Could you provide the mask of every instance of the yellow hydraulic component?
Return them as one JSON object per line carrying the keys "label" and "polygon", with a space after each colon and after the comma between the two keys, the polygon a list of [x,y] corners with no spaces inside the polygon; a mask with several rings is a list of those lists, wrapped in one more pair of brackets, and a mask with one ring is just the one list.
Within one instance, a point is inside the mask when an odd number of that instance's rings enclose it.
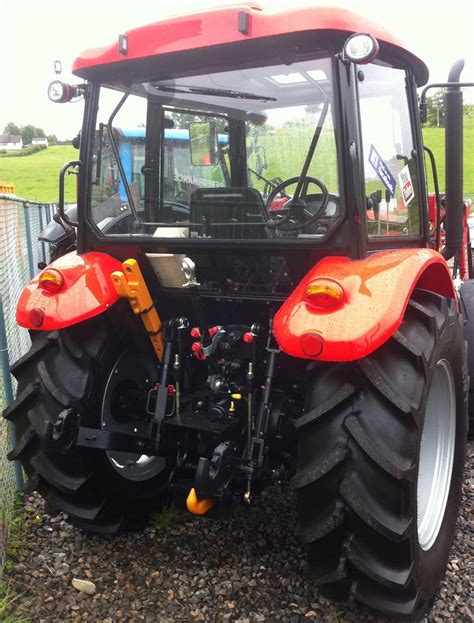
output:
{"label": "yellow hydraulic component", "polygon": [[201,515],[205,514],[208,510],[214,506],[214,501],[210,499],[205,499],[198,500],[196,492],[194,488],[192,488],[189,493],[186,501],[186,505],[189,512],[196,515]]}
{"label": "yellow hydraulic component", "polygon": [[161,330],[161,322],[139,266],[135,259],[129,259],[122,263],[124,272],[116,271],[112,273],[112,280],[116,291],[119,296],[123,298],[128,298],[131,306],[134,313],[140,316],[151,341],[156,354],[159,360],[162,361],[164,345],[163,336]]}
{"label": "yellow hydraulic component", "polygon": [[240,400],[242,399],[242,395],[239,393],[235,393],[231,395],[231,398],[235,400]]}

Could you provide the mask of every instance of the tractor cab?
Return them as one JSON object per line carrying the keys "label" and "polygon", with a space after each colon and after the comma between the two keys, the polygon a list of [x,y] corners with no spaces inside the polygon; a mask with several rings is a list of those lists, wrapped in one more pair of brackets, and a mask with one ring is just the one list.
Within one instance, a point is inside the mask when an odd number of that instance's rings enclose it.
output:
{"label": "tractor cab", "polygon": [[[375,249],[428,247],[429,241],[423,150],[417,116],[416,87],[426,82],[427,70],[423,63],[378,29],[352,17],[351,29],[344,27],[350,13],[334,11],[329,24],[326,10],[303,11],[311,27],[300,21],[292,32],[279,13],[271,14],[272,36],[258,36],[239,30],[239,20],[248,20],[254,30],[263,18],[263,11],[222,9],[202,15],[203,30],[186,38],[186,49],[173,51],[176,41],[165,54],[151,55],[150,43],[140,41],[136,32],[122,36],[115,46],[79,57],[73,70],[88,81],[84,88],[86,107],[80,162],[78,249],[82,252],[114,248],[119,258],[124,244],[132,243],[140,254],[153,259],[154,269],[173,258],[179,274],[183,255],[194,263],[200,291],[210,297],[238,293],[248,298],[284,300],[317,259],[336,254],[359,260]],[[211,20],[232,15],[220,36],[212,29]],[[157,287],[181,287],[181,278],[158,282]],[[219,271],[213,269],[219,255]],[[123,131],[134,126],[139,132]],[[157,247],[166,258],[157,257]]]}
{"label": "tractor cab", "polygon": [[[460,498],[467,420],[468,375],[462,311],[447,258],[461,266],[464,247],[460,142],[452,139],[448,156],[449,179],[443,223],[439,195],[429,206],[417,90],[428,81],[427,66],[386,31],[349,11],[316,7],[278,11],[245,4],[165,20],[120,35],[114,44],[81,54],[72,69],[84,82],[73,87],[56,81],[49,94],[58,103],[83,94],[86,103],[78,160],[64,165],[60,175],[59,215],[77,234],[77,250],[59,257],[24,289],[17,308],[17,322],[31,330],[33,348],[14,370],[18,380],[18,398],[5,412],[22,434],[16,453],[51,505],[66,512],[75,526],[105,534],[136,526],[171,497],[182,509],[216,518],[229,517],[237,503],[251,506],[256,495],[271,484],[289,482],[297,494],[298,536],[307,551],[309,570],[323,593],[339,601],[355,601],[399,619],[420,619],[429,608],[444,573]],[[64,211],[64,177],[70,168],[78,173],[77,215],[72,220]],[[449,79],[448,127],[460,122],[459,66]]]}
{"label": "tractor cab", "polygon": [[[298,250],[344,252],[353,257],[363,257],[368,249],[394,245],[426,246],[427,228],[422,150],[416,117],[416,84],[426,80],[426,69],[421,61],[398,49],[392,40],[380,43],[364,34],[350,38],[350,32],[341,31],[336,19],[334,30],[320,29],[282,34],[282,22],[274,19],[275,36],[280,36],[278,46],[272,38],[256,38],[229,29],[225,54],[209,68],[207,39],[201,34],[192,66],[185,51],[174,59],[172,74],[166,58],[144,59],[148,50],[138,50],[134,60],[117,48],[98,56],[93,63],[89,58],[76,61],[76,73],[94,81],[88,83],[86,101],[90,110],[80,161],[94,164],[82,172],[84,203],[81,242],[86,250],[107,242],[97,235],[105,212],[111,216],[108,236],[130,235],[141,249],[163,237],[168,245],[198,249],[211,240],[222,249],[230,248],[226,241],[241,241],[240,249],[265,251],[265,255],[285,244],[299,256]],[[120,128],[140,127],[144,160],[128,156],[133,146]],[[260,12],[251,10],[239,13],[257,24]],[[347,59],[351,53],[367,55],[355,65]],[[324,11],[311,11],[311,20],[317,25]],[[105,60],[116,54],[120,62]]]}

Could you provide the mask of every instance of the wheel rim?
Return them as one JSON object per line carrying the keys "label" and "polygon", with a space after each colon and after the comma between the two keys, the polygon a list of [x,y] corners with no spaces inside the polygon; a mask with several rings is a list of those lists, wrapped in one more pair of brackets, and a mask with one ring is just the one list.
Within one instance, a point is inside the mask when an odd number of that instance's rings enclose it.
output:
{"label": "wheel rim", "polygon": [[436,540],[443,520],[450,488],[455,446],[456,416],[456,403],[453,376],[450,364],[444,359],[437,363],[428,396],[421,441],[417,490],[417,524],[419,545],[425,551],[431,548]]}
{"label": "wheel rim", "polygon": [[[150,432],[151,415],[147,418],[143,416],[146,411],[147,396],[157,379],[157,370],[144,356],[125,352],[118,360],[112,370],[107,382],[102,403],[101,418],[101,425],[103,429],[113,432],[148,436]],[[122,477],[132,481],[142,481],[153,477],[160,473],[165,467],[165,459],[161,457],[107,450],[106,454],[112,466]]]}

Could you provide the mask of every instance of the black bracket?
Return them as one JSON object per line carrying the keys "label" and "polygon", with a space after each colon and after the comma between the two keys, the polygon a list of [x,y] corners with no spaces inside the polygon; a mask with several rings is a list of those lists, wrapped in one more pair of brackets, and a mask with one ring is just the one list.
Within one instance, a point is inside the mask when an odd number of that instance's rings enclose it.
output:
{"label": "black bracket", "polygon": [[78,436],[76,446],[133,453],[134,454],[157,455],[155,440],[150,437],[138,436],[115,432],[84,427],[80,427]]}
{"label": "black bracket", "polygon": [[241,34],[246,35],[248,35],[250,31],[250,14],[247,12],[243,11],[239,11],[238,18],[238,30]]}
{"label": "black bracket", "polygon": [[51,452],[64,453],[75,447],[81,447],[124,452],[135,454],[157,455],[155,439],[151,437],[139,436],[80,426],[80,415],[75,409],[67,409],[62,411],[54,424],[50,422],[47,429],[43,444],[46,450]]}
{"label": "black bracket", "polygon": [[199,459],[195,480],[196,490],[197,494],[201,497],[220,496],[228,484],[232,476],[236,462],[236,449],[234,443],[227,441],[220,444],[216,447],[210,460],[204,457]]}

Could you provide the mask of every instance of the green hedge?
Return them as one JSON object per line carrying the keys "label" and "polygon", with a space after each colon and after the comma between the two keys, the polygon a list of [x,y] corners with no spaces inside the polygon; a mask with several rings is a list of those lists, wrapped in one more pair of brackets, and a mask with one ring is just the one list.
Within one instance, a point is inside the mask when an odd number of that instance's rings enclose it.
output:
{"label": "green hedge", "polygon": [[0,150],[0,158],[11,157],[21,157],[30,155],[46,149],[48,147],[45,145],[32,145],[17,151]]}

